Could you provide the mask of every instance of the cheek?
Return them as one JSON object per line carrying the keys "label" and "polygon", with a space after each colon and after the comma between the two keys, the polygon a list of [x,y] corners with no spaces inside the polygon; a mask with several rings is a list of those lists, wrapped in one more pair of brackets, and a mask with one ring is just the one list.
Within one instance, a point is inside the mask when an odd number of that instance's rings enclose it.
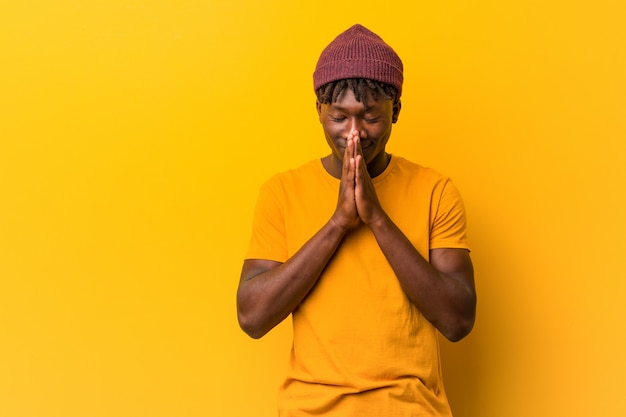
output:
{"label": "cheek", "polygon": [[333,153],[338,154],[338,155],[342,154],[335,141],[331,136],[330,138],[327,134],[326,138],[326,142],[329,147]]}
{"label": "cheek", "polygon": [[373,136],[369,137],[374,140],[374,146],[377,150],[381,150],[385,148],[388,142],[390,137],[391,131],[390,129],[382,129],[384,130],[379,130],[375,132],[371,132]]}
{"label": "cheek", "polygon": [[323,126],[326,136],[330,138],[336,138],[341,135],[342,129],[339,127],[333,124],[324,124]]}
{"label": "cheek", "polygon": [[323,129],[323,131],[326,141],[330,144],[335,136],[333,130],[329,129],[328,126],[324,125],[322,125]]}
{"label": "cheek", "polygon": [[371,138],[375,138],[377,142],[381,142],[386,141],[390,134],[390,130],[389,126],[384,125],[386,126],[381,126],[368,130],[368,134]]}

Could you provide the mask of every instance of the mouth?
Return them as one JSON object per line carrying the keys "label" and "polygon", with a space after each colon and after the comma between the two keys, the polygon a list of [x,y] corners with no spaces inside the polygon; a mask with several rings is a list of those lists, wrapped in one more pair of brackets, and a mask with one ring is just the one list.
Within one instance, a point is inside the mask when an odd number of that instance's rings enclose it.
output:
{"label": "mouth", "polygon": [[361,149],[364,151],[368,150],[373,147],[373,142],[369,142],[366,144],[361,143]]}
{"label": "mouth", "polygon": [[347,141],[344,139],[340,139],[335,141],[335,146],[339,149],[343,151],[347,148]]}
{"label": "mouth", "polygon": [[[347,146],[347,142],[345,139],[341,139],[336,142],[336,146],[339,151],[343,154],[345,151]],[[361,149],[363,153],[369,152],[371,150],[370,149],[374,148],[374,142],[368,142],[366,143],[361,143]]]}

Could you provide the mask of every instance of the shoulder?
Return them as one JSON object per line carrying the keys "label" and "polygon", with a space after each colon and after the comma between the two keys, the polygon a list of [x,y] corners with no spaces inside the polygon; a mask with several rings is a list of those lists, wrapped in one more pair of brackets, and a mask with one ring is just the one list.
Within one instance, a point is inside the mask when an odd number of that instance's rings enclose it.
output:
{"label": "shoulder", "polygon": [[393,164],[390,174],[393,179],[396,180],[400,178],[406,181],[419,184],[422,186],[429,185],[433,186],[442,185],[450,181],[450,178],[433,168],[422,165],[409,160],[401,156],[396,156],[394,155],[392,160]]}
{"label": "shoulder", "polygon": [[386,181],[387,186],[396,190],[401,189],[405,199],[411,194],[421,202],[429,201],[435,207],[444,202],[461,201],[461,196],[457,188],[450,177],[433,168],[424,166],[401,157],[394,157],[396,160],[389,175],[389,181]]}
{"label": "shoulder", "polygon": [[319,175],[320,168],[322,167],[321,162],[317,159],[311,160],[299,166],[282,171],[274,174],[267,179],[266,182],[276,182],[288,180],[292,178],[297,178],[305,176],[312,176]]}
{"label": "shoulder", "polygon": [[297,167],[282,171],[274,174],[264,181],[261,187],[261,191],[279,191],[283,192],[301,189],[308,183],[319,181],[323,179],[325,172],[320,160],[316,159],[307,162]]}

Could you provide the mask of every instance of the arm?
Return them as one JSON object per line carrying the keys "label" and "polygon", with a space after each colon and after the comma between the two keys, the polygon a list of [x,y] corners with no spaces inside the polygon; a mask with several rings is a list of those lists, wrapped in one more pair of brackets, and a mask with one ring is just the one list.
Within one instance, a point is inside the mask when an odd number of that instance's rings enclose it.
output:
{"label": "arm", "polygon": [[391,266],[403,289],[411,301],[430,322],[447,338],[452,341],[457,341],[468,335],[474,325],[476,301],[472,263],[468,251],[464,249],[434,249],[430,251],[430,263],[421,255],[403,233],[386,214],[379,202],[358,145],[356,151],[355,195],[357,208],[360,219],[370,227],[381,249]]}
{"label": "arm", "polygon": [[250,259],[244,261],[237,296],[238,321],[241,327],[248,335],[254,338],[260,338],[283,320],[299,305],[316,283],[323,269],[335,251],[346,232],[332,222],[328,222],[293,256],[284,263],[266,260]]}
{"label": "arm", "polygon": [[369,225],[373,232],[383,252],[395,273],[403,289],[411,301],[430,322],[450,341],[459,341],[469,333],[474,325],[476,301],[472,263],[468,251],[464,249],[434,249],[430,251],[430,263],[421,256],[406,237],[386,215],[380,220]]}
{"label": "arm", "polygon": [[[287,317],[304,299],[317,282],[324,268],[340,244],[344,236],[354,227],[360,223],[356,209],[354,191],[355,158],[346,156],[343,161],[342,176],[337,207],[329,221],[298,251],[284,263],[267,260],[251,259],[244,261],[237,293],[237,307],[239,324],[244,331],[253,338],[260,338]],[[355,143],[349,140],[345,155],[353,155]]]}

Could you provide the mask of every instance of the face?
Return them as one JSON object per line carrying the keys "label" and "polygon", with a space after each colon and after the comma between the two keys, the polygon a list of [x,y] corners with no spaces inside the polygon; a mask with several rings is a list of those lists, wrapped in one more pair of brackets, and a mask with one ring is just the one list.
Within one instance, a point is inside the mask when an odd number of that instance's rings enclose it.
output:
{"label": "face", "polygon": [[317,109],[327,142],[332,152],[329,158],[329,168],[334,176],[339,177],[346,145],[346,139],[349,133],[354,129],[358,130],[364,158],[371,176],[373,177],[381,173],[387,165],[389,155],[385,152],[385,148],[391,134],[392,124],[396,122],[400,109],[400,103],[395,104],[390,100],[381,98],[374,100],[368,91],[367,98],[361,102],[357,101],[352,90],[347,88],[342,91],[336,102],[328,104],[317,103]]}

